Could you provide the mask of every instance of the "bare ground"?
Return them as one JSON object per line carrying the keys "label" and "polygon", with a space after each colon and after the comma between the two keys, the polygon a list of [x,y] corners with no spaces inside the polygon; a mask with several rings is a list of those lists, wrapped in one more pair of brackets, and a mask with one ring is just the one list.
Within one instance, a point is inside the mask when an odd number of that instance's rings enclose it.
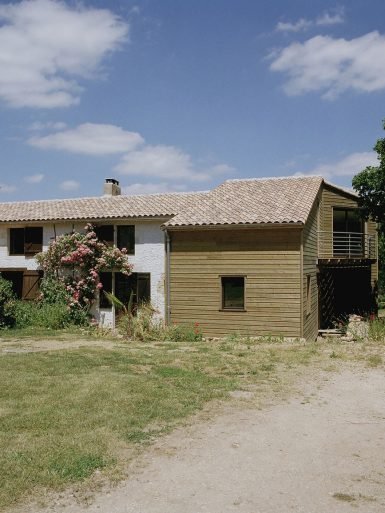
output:
{"label": "bare ground", "polygon": [[310,367],[296,394],[287,400],[281,399],[258,410],[240,396],[212,419],[179,429],[160,440],[141,457],[129,471],[129,477],[117,487],[96,492],[88,506],[69,494],[49,498],[45,507],[31,506],[22,510],[34,513],[81,513],[234,513],[284,513],[292,511],[298,513],[323,513],[346,512],[385,513],[385,374],[383,369],[364,369],[360,366],[344,364],[340,373],[316,372]]}

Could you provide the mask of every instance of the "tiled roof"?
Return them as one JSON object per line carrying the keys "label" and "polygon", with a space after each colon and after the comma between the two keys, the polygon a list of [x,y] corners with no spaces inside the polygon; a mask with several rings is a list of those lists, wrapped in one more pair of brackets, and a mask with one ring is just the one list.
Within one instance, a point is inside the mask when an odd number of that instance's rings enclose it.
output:
{"label": "tiled roof", "polygon": [[305,223],[323,180],[321,177],[289,177],[287,178],[274,178],[239,180],[229,180],[209,192],[156,194],[132,196],[111,196],[58,200],[0,203],[0,222],[11,222],[116,219],[150,217],[171,217],[163,226],[168,227],[271,223]]}
{"label": "tiled roof", "polygon": [[193,207],[205,193],[171,193],[167,194],[155,194],[132,196],[106,196],[74,199],[56,200],[0,203],[0,222],[70,220],[118,219],[123,218],[152,217],[169,217],[188,207]]}
{"label": "tiled roof", "polygon": [[196,205],[186,207],[164,225],[170,227],[245,224],[280,223],[305,223],[323,181],[322,177],[289,177],[284,178],[249,179],[243,180],[228,180],[206,195],[199,199]]}

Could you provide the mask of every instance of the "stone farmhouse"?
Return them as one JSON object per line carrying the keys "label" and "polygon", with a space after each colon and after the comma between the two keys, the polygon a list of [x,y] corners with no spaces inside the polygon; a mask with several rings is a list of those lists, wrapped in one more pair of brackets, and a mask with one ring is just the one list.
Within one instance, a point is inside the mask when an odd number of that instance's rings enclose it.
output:
{"label": "stone farmhouse", "polygon": [[[28,300],[36,297],[41,276],[35,257],[36,253],[45,250],[53,239],[61,234],[83,229],[88,222],[95,225],[100,238],[109,244],[127,248],[135,272],[128,277],[119,273],[107,272],[100,274],[104,289],[113,292],[125,302],[133,289],[135,302],[150,301],[167,323],[199,323],[205,336],[221,336],[235,332],[251,336],[270,335],[315,339],[320,328],[329,328],[348,313],[369,313],[375,309],[375,293],[378,274],[376,224],[360,218],[356,194],[326,182],[322,177],[289,177],[260,179],[228,180],[209,192],[176,193],[129,196],[120,195],[119,182],[107,178],[102,197],[4,203],[0,203],[0,273],[11,281],[18,297]],[[115,311],[102,294],[95,300],[94,313],[101,325],[114,325]]]}

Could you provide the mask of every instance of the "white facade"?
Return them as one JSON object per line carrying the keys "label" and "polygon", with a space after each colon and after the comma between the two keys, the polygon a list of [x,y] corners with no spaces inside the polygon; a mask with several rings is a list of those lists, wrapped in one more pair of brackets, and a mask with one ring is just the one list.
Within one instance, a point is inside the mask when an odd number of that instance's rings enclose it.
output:
{"label": "white facade", "polygon": [[[160,227],[163,221],[145,220],[138,221],[127,219],[123,221],[90,221],[95,224],[135,225],[135,255],[128,255],[129,262],[133,264],[133,273],[150,273],[151,295],[151,302],[160,317],[164,318],[165,314],[165,249],[164,234]],[[43,252],[47,249],[50,243],[55,237],[73,231],[83,231],[87,221],[86,220],[79,222],[47,222],[0,224],[0,271],[23,270],[38,270],[37,262],[33,256],[15,255],[9,255],[9,228],[22,228],[28,226],[43,226]],[[99,308],[97,299],[91,311],[103,326],[112,326],[114,322],[113,308]]]}

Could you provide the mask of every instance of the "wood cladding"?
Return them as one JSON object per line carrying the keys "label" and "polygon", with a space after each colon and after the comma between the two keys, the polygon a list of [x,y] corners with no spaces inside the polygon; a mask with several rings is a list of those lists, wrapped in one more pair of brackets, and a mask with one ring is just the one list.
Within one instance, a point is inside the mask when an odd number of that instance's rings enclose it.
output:
{"label": "wood cladding", "polygon": [[[171,278],[170,282],[171,322],[182,323],[198,322],[206,336],[221,336],[235,332],[246,335],[280,335],[290,337],[299,337],[301,329],[300,314],[301,309],[300,248],[300,228],[277,228],[192,231],[171,232]],[[245,275],[245,311],[221,310],[221,276],[236,276]]]}

